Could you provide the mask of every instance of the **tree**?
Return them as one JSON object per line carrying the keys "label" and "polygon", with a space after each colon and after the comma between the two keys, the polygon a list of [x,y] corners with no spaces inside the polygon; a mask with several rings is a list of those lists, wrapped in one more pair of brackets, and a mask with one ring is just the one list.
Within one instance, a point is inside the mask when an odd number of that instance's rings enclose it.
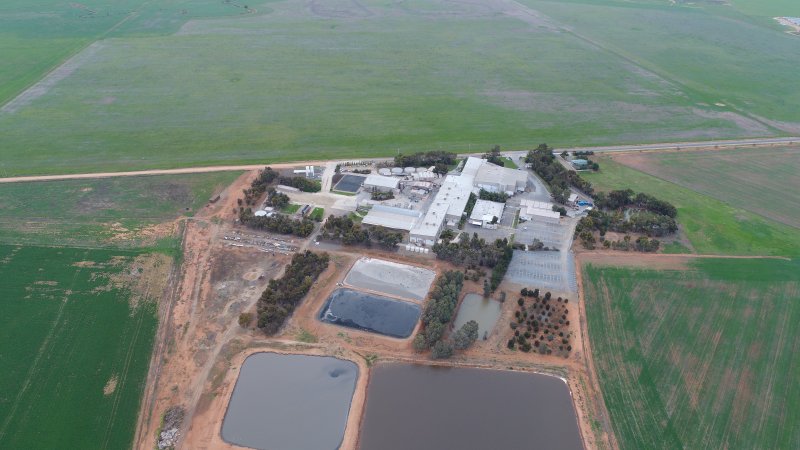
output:
{"label": "tree", "polygon": [[455,349],[462,350],[466,349],[472,345],[479,337],[478,330],[479,327],[477,322],[473,320],[466,322],[459,330],[455,332],[453,340]]}
{"label": "tree", "polygon": [[431,357],[435,359],[445,359],[449,358],[453,355],[454,351],[453,344],[449,341],[441,340],[435,343],[432,349]]}
{"label": "tree", "polygon": [[483,288],[484,297],[487,298],[489,297],[491,293],[491,288],[488,279],[484,279],[484,283]]}
{"label": "tree", "polygon": [[443,335],[444,335],[445,327],[440,321],[435,321],[426,326],[425,333],[425,337],[427,346],[430,347],[440,340]]}
{"label": "tree", "polygon": [[485,153],[483,156],[484,159],[493,164],[500,166],[504,166],[504,161],[503,163],[502,157],[500,153],[501,150],[499,145],[496,145],[491,148],[489,152]]}
{"label": "tree", "polygon": [[241,313],[239,316],[238,322],[241,327],[245,328],[249,325],[252,320],[254,314],[247,312],[244,313]]}
{"label": "tree", "polygon": [[412,344],[413,348],[416,352],[422,352],[429,348],[427,344],[425,335],[423,332],[419,332],[415,337]]}
{"label": "tree", "polygon": [[433,172],[436,174],[440,175],[444,175],[448,173],[449,169],[447,165],[443,163],[435,163]]}

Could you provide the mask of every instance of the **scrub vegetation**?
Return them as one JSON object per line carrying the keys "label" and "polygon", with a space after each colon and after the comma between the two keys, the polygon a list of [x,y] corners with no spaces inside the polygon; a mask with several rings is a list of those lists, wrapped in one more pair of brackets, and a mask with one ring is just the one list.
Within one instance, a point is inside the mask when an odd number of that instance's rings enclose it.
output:
{"label": "scrub vegetation", "polygon": [[587,265],[583,271],[589,336],[604,398],[618,442],[623,449],[660,448],[796,448],[800,445],[800,385],[793,382],[800,359],[800,335],[795,332],[800,316],[800,264],[796,261],[760,259],[697,259],[681,270],[653,270]]}

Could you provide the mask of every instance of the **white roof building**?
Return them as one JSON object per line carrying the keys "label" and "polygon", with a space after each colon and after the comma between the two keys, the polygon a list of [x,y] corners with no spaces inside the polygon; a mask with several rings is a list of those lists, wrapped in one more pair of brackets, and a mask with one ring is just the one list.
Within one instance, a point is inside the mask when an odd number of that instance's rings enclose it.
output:
{"label": "white roof building", "polygon": [[409,231],[421,220],[423,214],[419,211],[382,205],[374,205],[364,218],[362,222],[364,224],[384,227],[398,230]]}
{"label": "white roof building", "polygon": [[503,203],[479,199],[476,201],[469,219],[471,224],[484,227],[492,223],[495,217],[499,220],[502,216],[504,210],[505,204]]}
{"label": "white roof building", "polygon": [[502,167],[490,163],[486,163],[481,165],[478,169],[474,179],[474,185],[479,188],[492,192],[504,192],[511,195],[519,191],[524,191],[527,184],[527,173],[524,171]]}
{"label": "white roof building", "polygon": [[410,232],[410,241],[421,245],[430,246],[436,242],[443,226],[449,205],[447,203],[437,202],[435,198],[424,217],[414,227]]}
{"label": "white roof building", "polygon": [[366,178],[363,184],[364,188],[368,190],[376,189],[380,191],[388,192],[389,191],[398,188],[399,180],[396,178],[373,174],[369,174]]}
{"label": "white roof building", "polygon": [[520,219],[527,220],[540,221],[550,223],[560,223],[560,213],[552,210],[554,204],[547,202],[543,202],[525,199],[521,201],[520,212]]}
{"label": "white roof building", "polygon": [[487,161],[483,159],[475,157],[468,157],[461,172],[461,177],[468,177],[470,183],[471,185],[477,174],[480,167],[487,163]]}

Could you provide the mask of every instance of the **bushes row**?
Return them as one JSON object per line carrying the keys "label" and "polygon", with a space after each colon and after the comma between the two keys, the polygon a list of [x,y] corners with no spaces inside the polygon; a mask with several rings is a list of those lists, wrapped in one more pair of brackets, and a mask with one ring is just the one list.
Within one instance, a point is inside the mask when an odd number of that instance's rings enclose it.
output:
{"label": "bushes row", "polygon": [[484,189],[480,189],[478,197],[483,200],[493,201],[494,202],[505,203],[509,197],[506,193],[502,192],[491,192]]}
{"label": "bushes row", "polygon": [[293,256],[290,264],[286,267],[284,275],[280,278],[270,280],[267,288],[262,294],[257,303],[258,325],[267,335],[275,334],[281,327],[310,289],[321,273],[327,268],[330,256],[326,253],[317,254],[310,251],[304,253],[298,253]]}

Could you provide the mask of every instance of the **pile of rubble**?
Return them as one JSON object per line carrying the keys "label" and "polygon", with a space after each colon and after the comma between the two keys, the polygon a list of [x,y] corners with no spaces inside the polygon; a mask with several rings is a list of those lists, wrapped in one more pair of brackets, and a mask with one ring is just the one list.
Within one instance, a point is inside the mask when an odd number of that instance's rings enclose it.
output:
{"label": "pile of rubble", "polygon": [[173,406],[166,411],[164,415],[162,427],[158,437],[157,448],[161,450],[173,449],[176,445],[179,438],[179,429],[182,423],[184,416],[184,410],[179,406]]}

